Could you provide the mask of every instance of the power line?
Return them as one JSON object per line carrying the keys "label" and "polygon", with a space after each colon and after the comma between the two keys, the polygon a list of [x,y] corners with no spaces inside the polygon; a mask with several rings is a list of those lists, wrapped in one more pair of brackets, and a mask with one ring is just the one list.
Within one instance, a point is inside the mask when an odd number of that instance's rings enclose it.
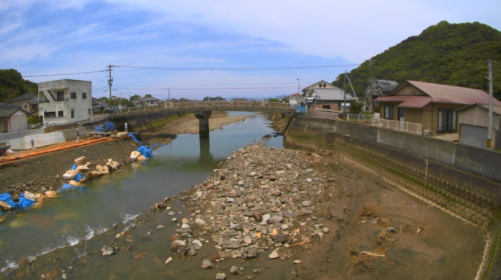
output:
{"label": "power line", "polygon": [[175,88],[171,87],[165,88],[127,88],[129,87],[121,88],[116,88],[116,90],[170,90],[221,90],[242,90],[263,89],[286,89],[295,88],[295,86],[291,86],[287,87],[230,87],[232,88],[224,87],[203,88]]}
{"label": "power line", "polygon": [[355,67],[361,64],[348,64],[346,65],[333,65],[311,66],[297,66],[287,67],[283,66],[277,67],[244,67],[238,68],[240,67],[230,68],[232,67],[224,68],[225,67],[217,68],[205,68],[183,67],[155,67],[133,66],[115,66],[113,67],[130,68],[143,69],[158,70],[181,71],[263,71],[286,70],[291,70],[314,69],[334,68],[343,67]]}
{"label": "power line", "polygon": [[101,72],[105,72],[108,70],[99,70],[95,71],[81,72],[74,73],[70,73],[52,74],[34,75],[23,75],[23,77],[36,77],[53,76],[71,75],[76,75],[85,74]]}

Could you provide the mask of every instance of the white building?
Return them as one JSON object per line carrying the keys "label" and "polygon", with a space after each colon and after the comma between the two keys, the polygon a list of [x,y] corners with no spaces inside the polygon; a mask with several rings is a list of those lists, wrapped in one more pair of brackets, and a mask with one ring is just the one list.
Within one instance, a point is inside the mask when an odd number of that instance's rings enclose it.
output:
{"label": "white building", "polygon": [[58,125],[75,123],[90,119],[91,115],[92,101],[92,82],[77,80],[64,79],[38,83],[39,111],[39,116],[42,116],[42,122],[44,126]]}

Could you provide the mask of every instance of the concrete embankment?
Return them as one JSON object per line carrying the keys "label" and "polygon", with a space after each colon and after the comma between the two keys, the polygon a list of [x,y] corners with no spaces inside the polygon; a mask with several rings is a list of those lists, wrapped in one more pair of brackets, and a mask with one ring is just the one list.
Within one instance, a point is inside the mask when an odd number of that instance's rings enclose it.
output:
{"label": "concrete embankment", "polygon": [[[466,152],[470,147],[407,134],[359,124],[348,123],[343,121],[300,118],[293,120],[285,135],[287,145],[298,146],[325,153],[332,153],[339,158],[352,161],[410,194],[456,217],[473,224],[486,231],[487,239],[486,252],[484,256],[484,262],[480,265],[477,279],[494,279],[501,271],[501,228],[500,217],[501,195],[501,183],[484,177],[499,177],[499,169],[497,174],[492,173],[492,168],[485,164],[477,167],[471,166],[462,170],[456,167],[469,165],[477,161],[478,153],[468,156]],[[499,160],[500,155],[491,151],[487,158],[490,162]],[[462,158],[453,158],[460,153]],[[414,147],[408,147],[412,143],[417,143]],[[484,150],[480,154],[487,154]]]}

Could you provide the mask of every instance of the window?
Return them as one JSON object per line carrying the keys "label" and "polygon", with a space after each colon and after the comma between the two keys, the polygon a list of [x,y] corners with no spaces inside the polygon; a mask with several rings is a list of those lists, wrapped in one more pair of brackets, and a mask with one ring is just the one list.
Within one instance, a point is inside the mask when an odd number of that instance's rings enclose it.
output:
{"label": "window", "polygon": [[71,110],[71,118],[75,118],[74,114],[74,110]]}
{"label": "window", "polygon": [[64,101],[64,91],[58,91],[57,94],[57,100],[56,100],[57,102]]}
{"label": "window", "polygon": [[58,117],[63,117],[63,111],[58,111]]}
{"label": "window", "polygon": [[82,99],[86,99],[87,97],[86,93],[82,93]]}
{"label": "window", "polygon": [[331,106],[329,105],[322,105],[322,108],[325,109],[331,109]]}
{"label": "window", "polygon": [[71,99],[76,99],[77,97],[76,98],[76,94],[77,93],[73,92],[71,94]]}
{"label": "window", "polygon": [[455,109],[439,109],[438,112],[438,132],[451,132],[456,131],[456,114]]}
{"label": "window", "polygon": [[405,108],[398,108],[398,119],[399,121],[404,119],[405,115]]}
{"label": "window", "polygon": [[392,121],[393,117],[393,104],[385,104],[384,109],[384,118],[387,119],[391,119]]}
{"label": "window", "polygon": [[44,117],[47,118],[55,117],[56,116],[55,112],[46,112],[48,111],[44,112]]}

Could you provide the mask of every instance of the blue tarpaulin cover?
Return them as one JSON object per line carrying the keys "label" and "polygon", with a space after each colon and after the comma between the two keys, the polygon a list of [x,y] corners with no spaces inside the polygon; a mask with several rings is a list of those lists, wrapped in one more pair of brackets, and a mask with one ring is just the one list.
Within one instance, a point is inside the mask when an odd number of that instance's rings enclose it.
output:
{"label": "blue tarpaulin cover", "polygon": [[80,173],[76,173],[78,174],[76,175],[74,180],[77,182],[78,182],[85,177]]}
{"label": "blue tarpaulin cover", "polygon": [[10,194],[6,193],[2,193],[4,194],[0,194],[0,201],[4,201],[10,206],[16,209],[23,209],[28,208],[34,204],[37,202],[25,197],[23,192],[20,197],[19,202],[14,202],[11,197]]}
{"label": "blue tarpaulin cover", "polygon": [[69,169],[74,170],[78,168],[76,167],[78,167],[76,163]]}
{"label": "blue tarpaulin cover", "polygon": [[152,156],[153,152],[153,150],[148,148],[145,146],[140,146],[136,151],[140,152],[144,157],[149,158]]}

